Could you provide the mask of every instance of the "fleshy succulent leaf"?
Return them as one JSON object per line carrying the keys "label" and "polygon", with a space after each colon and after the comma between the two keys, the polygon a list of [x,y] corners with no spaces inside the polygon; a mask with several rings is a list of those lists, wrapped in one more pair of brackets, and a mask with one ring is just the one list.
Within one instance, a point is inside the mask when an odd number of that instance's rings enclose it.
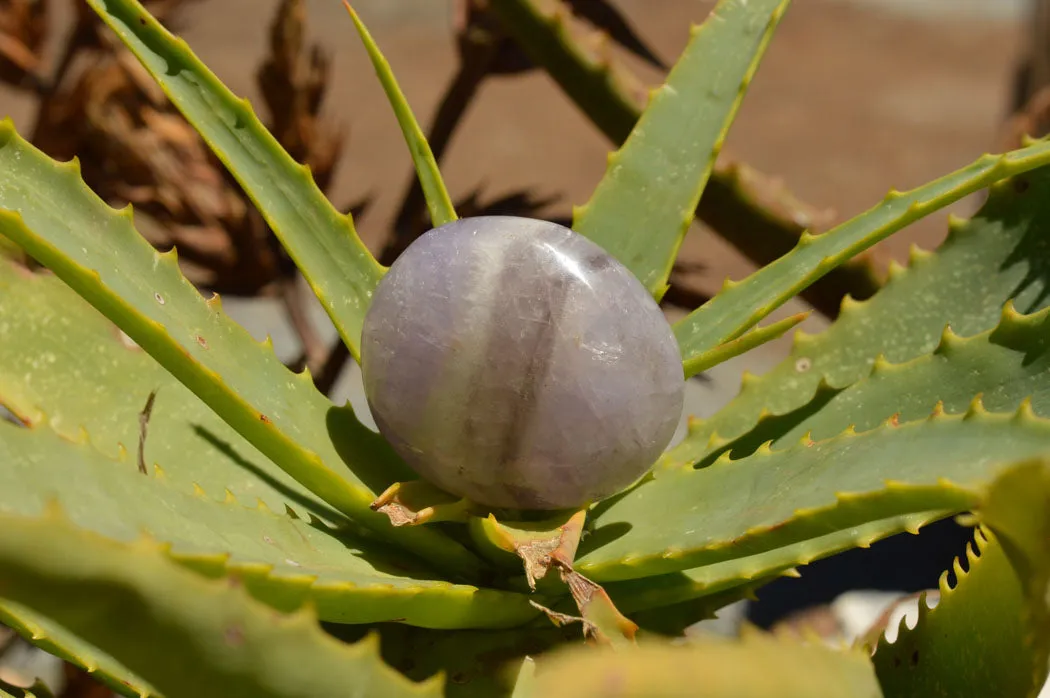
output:
{"label": "fleshy succulent leaf", "polygon": [[938,604],[930,610],[924,593],[918,601],[918,619],[912,628],[902,622],[893,642],[881,635],[875,644],[874,664],[886,697],[986,695],[1036,696],[1046,681],[1050,658],[1050,532],[1050,468],[1042,461],[1023,463],[1006,471],[992,483],[984,501],[977,509],[978,518],[1003,527],[1003,541],[985,526],[977,528],[974,544],[966,549],[965,567],[960,559],[953,565],[954,584],[950,584],[948,571],[940,578]]}
{"label": "fleshy succulent leaf", "polygon": [[557,560],[562,564],[571,564],[575,557],[586,516],[586,509],[576,512],[564,513],[552,519],[527,522],[501,522],[492,513],[486,517],[471,517],[468,523],[471,535],[481,553],[495,562],[511,569],[524,567],[525,576],[530,587],[535,589],[537,581],[545,578],[552,564]]}
{"label": "fleshy succulent leaf", "polygon": [[0,599],[0,622],[17,632],[21,637],[35,646],[83,670],[99,682],[120,695],[132,698],[146,698],[159,695],[151,686],[108,655],[87,643],[57,624],[16,603]]}
{"label": "fleshy succulent leaf", "polygon": [[40,519],[0,514],[0,565],[5,571],[0,583],[0,595],[44,615],[115,658],[165,694],[223,698],[246,696],[285,698],[291,693],[298,696],[441,696],[439,681],[413,684],[381,661],[375,640],[346,646],[323,632],[309,613],[282,614],[252,598],[235,582],[204,578],[173,563],[152,540],[118,543],[74,528],[53,509]]}
{"label": "fleshy succulent leaf", "polygon": [[664,84],[653,93],[650,102],[619,151],[610,155],[608,169],[587,204],[575,210],[573,228],[599,244],[629,268],[658,299],[663,296],[675,257],[694,216],[695,210],[727,132],[783,12],[789,0],[722,0],[703,24],[694,28],[689,42]]}
{"label": "fleshy succulent leaf", "polygon": [[[575,568],[599,581],[623,580],[696,568],[697,574],[716,573],[709,586],[719,577],[737,582],[746,572],[756,579],[858,545],[865,545],[934,517],[968,510],[975,502],[975,488],[985,484],[1003,465],[1050,451],[1050,424],[1023,407],[1015,413],[989,414],[976,401],[966,416],[937,413],[925,420],[899,424],[889,421],[882,427],[856,435],[852,430],[821,442],[804,439],[789,448],[771,451],[766,445],[751,455],[731,462],[727,454],[708,468],[679,467],[638,486],[592,513],[593,534],[582,542]],[[909,522],[908,515],[923,517]]]}
{"label": "fleshy succulent leaf", "polygon": [[336,210],[314,182],[308,167],[295,162],[256,117],[248,101],[237,97],[196,57],[185,42],[169,33],[137,0],[88,0],[88,4],[128,47],[239,182],[300,269],[354,356],[359,354],[361,327],[374,289],[384,271],[355,232],[351,217]]}
{"label": "fleshy succulent leaf", "polygon": [[41,681],[37,680],[33,686],[26,688],[11,685],[0,679],[0,698],[55,698],[54,695],[47,686]]}
{"label": "fleshy succulent leaf", "polygon": [[579,641],[579,628],[530,627],[506,631],[461,631],[441,632],[395,624],[385,624],[379,627],[383,659],[413,680],[422,681],[440,672],[448,678],[445,690],[445,698],[509,698],[513,691],[523,690],[520,674],[532,663],[529,659],[560,645]]}
{"label": "fleshy succulent leaf", "polygon": [[627,138],[641,112],[638,103],[644,93],[639,82],[617,66],[594,59],[586,54],[572,39],[565,21],[568,12],[560,8],[549,14],[543,12],[534,0],[492,0],[490,5],[505,31],[518,43],[533,62],[545,69],[565,93],[612,143],[620,144]]}
{"label": "fleshy succulent leaf", "polygon": [[344,5],[349,13],[365,47],[400,126],[413,161],[430,214],[433,228],[456,220],[457,216],[432,151],[400,88],[386,59],[364,24],[348,1],[344,0]]}
{"label": "fleshy succulent leaf", "polygon": [[892,191],[875,207],[821,235],[804,235],[791,252],[739,282],[726,285],[718,295],[675,325],[675,330],[686,361],[738,336],[831,269],[911,223],[972,193],[1003,179],[1017,175],[1050,163],[1050,142],[1036,142],[1030,146],[998,156],[986,155],[967,167],[907,192]]}
{"label": "fleshy succulent leaf", "polygon": [[918,599],[918,619],[912,629],[903,620],[893,642],[880,638],[873,660],[884,694],[891,698],[904,698],[908,696],[998,695],[1023,696],[1031,694],[1032,663],[1030,651],[1025,649],[1021,610],[1024,603],[1021,583],[1017,572],[992,534],[978,530],[974,547],[967,546],[965,570],[958,560],[953,567],[955,585],[949,585],[947,571],[941,576],[937,605],[930,610],[925,593]]}
{"label": "fleshy succulent leaf", "polygon": [[[567,11],[556,2],[554,12],[548,12],[549,3],[532,0],[491,0],[490,6],[505,32],[512,37],[534,63],[544,68],[565,94],[613,144],[621,145],[639,119],[647,89],[618,62],[594,57],[575,40],[566,22]],[[716,166],[700,201],[696,214],[719,234],[760,264],[768,263],[793,248],[806,226],[811,225],[816,213],[801,204],[781,185],[745,164],[719,162]],[[848,292],[859,298],[868,298],[880,287],[877,276],[867,260],[855,258],[834,269],[803,293],[823,312],[829,312],[831,301]]]}
{"label": "fleshy succulent leaf", "polygon": [[1030,653],[1032,671],[1031,696],[1044,686],[1050,671],[1050,465],[1045,458],[1024,464],[1005,473],[994,482],[976,513],[981,522],[993,531],[1020,577],[1025,601],[1021,615],[1024,626],[1026,650]]}
{"label": "fleshy succulent leaf", "polygon": [[[761,420],[792,420],[764,438],[771,439],[781,435],[796,422],[820,408],[820,401],[870,374],[878,358],[896,365],[936,351],[948,325],[957,336],[969,337],[994,328],[1001,321],[1004,304],[1011,299],[1018,312],[1033,313],[1050,302],[1050,270],[1045,261],[1050,253],[1050,242],[1042,232],[1050,222],[1050,169],[1044,168],[992,186],[983,208],[969,221],[951,220],[949,237],[934,254],[913,249],[908,269],[893,265],[888,283],[876,296],[862,303],[844,302],[842,312],[830,328],[818,335],[796,334],[790,355],[769,373],[759,377],[746,374],[739,394],[711,418],[692,424],[687,438],[662,459],[665,466],[702,462],[729,443],[752,431]],[[891,408],[875,419],[887,419],[898,410]],[[950,403],[949,385],[938,389]],[[990,381],[983,390],[993,394]],[[874,404],[866,409],[874,415]]]}
{"label": "fleshy succulent leaf", "polygon": [[[192,492],[196,486],[221,497],[226,490],[242,502],[261,501],[274,511],[293,510],[303,515],[307,512],[334,524],[345,519],[268,459],[100,313],[54,275],[33,272],[0,259],[0,404],[8,408],[26,425],[45,424],[69,440],[78,440],[86,434],[95,448],[116,460],[134,451],[139,434],[137,418],[152,390],[157,392],[144,454],[150,473],[158,466],[169,485],[184,492]],[[380,438],[362,430],[361,441]]]}
{"label": "fleshy succulent leaf", "polygon": [[881,698],[882,694],[869,659],[860,650],[845,651],[749,631],[738,639],[699,639],[678,645],[656,642],[636,648],[604,651],[574,649],[557,652],[538,660],[535,691],[530,696],[562,695],[577,698],[616,696],[620,698],[640,698],[652,696],[672,698],[702,695],[711,698],[756,698],[774,695],[784,698],[801,698],[819,695],[829,698]]}
{"label": "fleshy succulent leaf", "polygon": [[794,443],[804,436],[818,440],[830,437],[851,426],[858,432],[874,428],[890,417],[902,422],[918,419],[937,408],[949,413],[964,413],[978,394],[985,408],[993,412],[1014,411],[1024,402],[1037,414],[1050,417],[1050,307],[1029,315],[1020,315],[1009,302],[1004,308],[1001,321],[994,329],[966,338],[957,336],[947,327],[935,352],[898,364],[892,364],[879,357],[873,365],[870,375],[839,391],[824,385],[810,405],[793,414],[760,420],[758,426],[742,438],[722,446],[719,451],[730,450],[736,458],[771,440],[773,448]]}
{"label": "fleshy succulent leaf", "polygon": [[0,126],[0,233],[14,240],[105,315],[273,462],[333,507],[440,566],[453,566],[470,574],[479,563],[474,555],[441,533],[420,528],[392,529],[384,516],[368,509],[376,490],[381,491],[395,479],[412,479],[407,467],[356,418],[349,406],[338,408],[314,388],[308,373],[295,375],[280,362],[267,344],[260,345],[241,327],[228,318],[216,301],[206,301],[181,273],[174,255],[158,253],[133,227],[130,208],[117,213],[92,193],[79,178],[76,163],[58,164],[17,136],[9,121]]}
{"label": "fleshy succulent leaf", "polygon": [[122,542],[132,541],[143,532],[168,547],[168,554],[179,563],[209,576],[236,575],[254,596],[274,607],[289,612],[308,602],[322,619],[340,622],[369,623],[396,620],[428,627],[498,627],[519,624],[538,615],[523,595],[451,584],[379,547],[376,541],[347,528],[338,529],[319,522],[312,523],[261,508],[248,508],[235,500],[219,502],[202,492],[196,495],[174,491],[157,478],[141,475],[130,459],[114,463],[87,444],[78,444],[62,439],[45,427],[30,429],[0,424],[0,512],[29,516],[41,515],[50,501],[60,504],[71,525]]}
{"label": "fleshy succulent leaf", "polygon": [[[639,610],[629,611],[625,602],[618,602],[627,614],[639,627],[642,633],[674,637],[683,637],[691,627],[702,621],[716,618],[719,610],[732,603],[747,599],[756,599],[755,590],[779,576],[775,575],[728,587],[718,592],[703,591],[699,593],[695,590],[696,584],[691,582],[686,574],[681,574],[682,583],[694,588],[678,597],[687,600],[666,604],[667,597],[659,598],[656,606]],[[636,594],[629,592],[625,598],[630,599],[636,598]],[[607,585],[608,590],[612,591],[618,583]]]}
{"label": "fleshy succulent leaf", "polygon": [[683,363],[686,378],[694,376],[718,364],[740,355],[770,341],[777,339],[805,320],[810,314],[806,312],[793,315],[760,328],[756,327],[735,339],[720,345]]}

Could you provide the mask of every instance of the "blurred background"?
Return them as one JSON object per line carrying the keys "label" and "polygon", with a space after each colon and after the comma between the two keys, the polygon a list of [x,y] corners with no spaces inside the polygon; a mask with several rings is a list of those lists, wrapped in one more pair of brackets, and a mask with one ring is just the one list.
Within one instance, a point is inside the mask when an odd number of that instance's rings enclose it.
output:
{"label": "blurred background", "polygon": [[[780,26],[728,138],[719,166],[746,163],[745,178],[756,197],[789,221],[784,230],[823,230],[877,203],[889,188],[908,189],[964,166],[983,153],[1019,147],[1022,134],[1044,135],[1050,110],[1050,8],[1045,0],[795,0]],[[0,112],[53,158],[80,157],[87,182],[112,204],[134,203],[145,232],[159,248],[177,245],[184,270],[201,289],[221,291],[228,311],[260,338],[270,333],[282,361],[311,368],[321,388],[367,415],[355,368],[335,341],[335,333],[242,193],[139,66],[94,19],[80,0],[0,0]],[[487,16],[485,0],[355,0],[355,7],[376,38],[441,159],[443,173],[462,216],[494,211],[565,220],[599,182],[612,144],[543,70],[534,67]],[[337,207],[354,213],[358,230],[373,252],[387,263],[426,227],[403,138],[350,21],[338,0],[154,0],[146,3],[234,92],[247,97],[292,156],[308,164]],[[914,590],[932,587],[966,540],[966,533],[948,521],[917,536],[900,537],[802,569],[802,579],[777,581],[760,593],[761,602],[735,609],[765,627],[852,589]],[[574,0],[570,28],[581,45],[622,72],[633,96],[656,84],[687,42],[689,22],[702,21],[715,3],[707,0]],[[697,221],[687,239],[664,307],[675,319],[716,292],[725,278],[741,279],[778,250],[741,248]],[[719,366],[691,382],[686,413],[707,416],[736,394],[742,370],[763,374],[786,354],[791,336]],[[939,213],[878,245],[870,256],[879,278],[891,259],[906,262],[910,244],[933,249],[946,235],[946,216]],[[832,289],[786,306],[774,319],[819,305],[802,329],[815,332],[835,314],[839,298]],[[972,196],[949,211],[970,216],[980,201]]]}

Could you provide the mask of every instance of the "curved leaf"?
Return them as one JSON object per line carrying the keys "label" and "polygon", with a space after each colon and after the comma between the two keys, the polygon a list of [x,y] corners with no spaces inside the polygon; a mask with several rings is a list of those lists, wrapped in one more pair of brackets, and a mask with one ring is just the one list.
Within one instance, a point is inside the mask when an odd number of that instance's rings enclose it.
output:
{"label": "curved leaf", "polygon": [[45,424],[68,439],[77,440],[87,433],[93,446],[114,459],[135,451],[139,435],[138,417],[151,391],[157,390],[144,452],[147,467],[160,466],[171,486],[188,493],[197,485],[217,497],[228,491],[244,502],[261,501],[275,511],[293,510],[310,513],[335,524],[346,520],[255,448],[101,314],[52,274],[30,272],[12,263],[0,260],[0,402],[28,425]]}
{"label": "curved leaf", "polygon": [[1031,673],[1033,692],[1046,683],[1050,666],[1050,467],[1044,459],[1020,465],[998,478],[989,489],[977,513],[978,519],[995,533],[1012,565],[1016,568],[1021,579],[1025,603],[1021,610],[1025,633],[1025,647],[1031,659]]}
{"label": "curved leaf", "polygon": [[[627,138],[639,117],[646,90],[639,80],[605,52],[595,56],[574,39],[567,20],[569,14],[561,0],[548,12],[549,3],[536,0],[491,0],[489,4],[503,31],[514,40],[534,63],[542,67],[565,94],[610,141],[619,146]],[[766,264],[790,250],[815,214],[813,209],[802,204],[779,184],[744,164],[717,162],[695,213],[720,235],[759,264]],[[879,280],[868,260],[856,257],[833,270],[802,294],[823,312],[833,316],[837,306],[829,302],[849,291],[859,298],[869,298],[880,286]]]}
{"label": "curved leaf", "polygon": [[571,626],[553,627],[544,619],[544,626],[506,631],[435,631],[387,623],[379,628],[383,659],[413,680],[420,681],[441,673],[448,677],[445,693],[446,698],[509,698],[520,682],[519,673],[529,658],[560,644],[579,644],[580,628]]}
{"label": "curved leaf", "polygon": [[256,601],[230,580],[209,580],[175,565],[149,540],[124,545],[73,528],[57,512],[38,519],[0,514],[0,595],[48,617],[110,655],[168,695],[225,698],[240,696],[259,698],[354,696],[441,696],[438,683],[413,684],[381,661],[374,640],[346,646],[324,633],[308,613],[283,615]]}
{"label": "curved leaf", "polygon": [[308,602],[323,619],[353,624],[397,620],[429,628],[503,627],[521,624],[539,615],[523,595],[447,583],[388,554],[374,541],[352,531],[241,506],[232,497],[226,502],[213,501],[203,492],[195,496],[174,491],[155,478],[142,475],[131,461],[112,462],[86,444],[76,444],[62,439],[45,428],[27,429],[0,424],[0,511],[26,516],[39,515],[49,502],[57,502],[67,513],[69,524],[118,541],[133,541],[144,532],[169,547],[169,554],[182,564],[210,576],[236,574],[256,597],[277,609],[292,610]]}
{"label": "curved leaf", "polygon": [[349,13],[365,47],[400,126],[410,152],[430,214],[433,227],[437,227],[456,220],[457,216],[432,151],[399,86],[387,61],[365,26],[347,0],[342,1]]}
{"label": "curved leaf", "polygon": [[[1041,169],[1026,176],[994,185],[982,210],[970,221],[951,221],[949,237],[934,255],[913,250],[910,269],[892,266],[889,282],[876,296],[862,303],[846,302],[838,319],[823,333],[810,336],[797,331],[791,354],[773,370],[759,378],[746,374],[739,395],[711,418],[690,424],[690,435],[663,460],[666,465],[702,462],[714,451],[752,430],[760,419],[794,414],[795,422],[809,410],[821,409],[814,397],[821,385],[839,391],[870,373],[878,355],[895,364],[934,352],[948,323],[957,335],[970,336],[992,329],[999,322],[1003,306],[1010,298],[1021,312],[1032,312],[1046,305],[1050,297],[1050,240],[1042,233],[1050,223],[1050,169]],[[883,420],[898,410],[893,409],[880,416]]]}
{"label": "curved leaf", "polygon": [[689,361],[738,336],[831,269],[909,224],[997,181],[1023,173],[1050,163],[1050,142],[1037,142],[1028,147],[998,156],[986,155],[968,167],[907,192],[891,191],[882,202],[866,212],[818,236],[805,234],[792,251],[737,283],[728,283],[718,295],[675,325],[675,330],[685,361]]}
{"label": "curved leaf", "polygon": [[[1050,451],[1050,421],[1033,416],[1026,405],[1015,414],[989,414],[977,402],[964,417],[936,413],[927,420],[897,425],[891,421],[883,427],[860,434],[850,431],[822,442],[805,441],[775,452],[766,446],[746,458],[730,462],[728,454],[706,469],[672,469],[611,501],[592,515],[594,533],[582,542],[575,569],[596,580],[622,580],[695,568],[700,574],[716,563],[726,563],[718,574],[734,580],[750,569],[756,577],[769,575],[769,567],[803,564],[854,545],[868,544],[899,530],[906,515],[929,517],[931,512],[954,513],[968,509],[975,502],[974,488],[986,482],[1005,464]],[[865,527],[865,539],[855,540],[858,527]]]}
{"label": "curved leaf", "polygon": [[777,339],[809,317],[809,311],[793,315],[760,328],[754,328],[735,339],[720,345],[713,350],[683,364],[684,372],[687,379],[705,371],[718,364],[733,358],[764,344]]}
{"label": "curved leaf", "polygon": [[619,151],[610,155],[607,170],[588,203],[574,210],[573,229],[593,240],[626,265],[658,299],[663,296],[676,254],[692,221],[697,204],[740,103],[789,0],[722,0],[702,25],[692,28],[690,41],[662,87],[655,90],[648,105]]}
{"label": "curved leaf", "polygon": [[0,233],[10,237],[108,317],[245,438],[308,489],[346,515],[455,574],[476,572],[479,562],[472,553],[439,532],[422,528],[393,529],[384,516],[369,509],[370,502],[393,480],[410,473],[385,442],[358,421],[349,406],[338,408],[316,390],[308,373],[294,374],[278,361],[268,343],[261,345],[223,313],[216,298],[206,302],[182,275],[173,254],[160,254],[133,228],[130,207],[119,213],[108,207],[81,182],[76,163],[58,164],[18,137],[9,121],[0,124],[0,209]]}
{"label": "curved leaf", "polygon": [[184,41],[171,35],[137,0],[86,0],[133,53],[242,186],[306,278],[353,355],[358,356],[362,324],[373,291],[384,271],[356,234],[351,217],[336,210],[313,181],[309,168],[294,161],[260,122],[247,101],[234,95],[192,52]]}
{"label": "curved leaf", "polygon": [[532,698],[554,695],[578,698],[639,698],[657,696],[661,698],[765,698],[776,695],[780,698],[881,698],[882,694],[869,659],[859,651],[844,651],[749,631],[739,639],[699,639],[680,645],[660,643],[620,651],[570,650],[540,659]]}
{"label": "curved leaf", "polygon": [[[765,417],[744,437],[719,447],[718,451],[730,451],[734,459],[751,452],[770,439],[773,447],[793,444],[804,436],[818,440],[830,437],[850,427],[859,432],[874,428],[891,416],[900,421],[919,419],[937,407],[949,413],[964,413],[974,397],[979,395],[985,408],[995,412],[1014,411],[1026,399],[1037,414],[1050,416],[1050,307],[1029,315],[1020,315],[1008,301],[999,324],[995,329],[967,338],[960,337],[947,328],[933,353],[897,365],[878,357],[870,375],[841,390],[822,386],[810,405],[787,415]],[[714,454],[709,454],[704,462],[711,460]]]}
{"label": "curved leaf", "polygon": [[48,689],[46,685],[38,680],[32,687],[26,688],[17,687],[0,680],[0,698],[54,698],[52,692]]}
{"label": "curved leaf", "polygon": [[27,641],[39,648],[85,671],[95,680],[121,695],[136,698],[159,697],[158,693],[149,685],[107,654],[90,645],[55,623],[18,604],[0,599],[0,622],[14,630]]}
{"label": "curved leaf", "polygon": [[1021,580],[994,536],[988,531],[977,530],[976,537],[977,554],[968,544],[966,554],[966,570],[957,560],[954,566],[955,586],[948,585],[948,571],[942,575],[939,585],[939,599],[935,608],[930,609],[924,593],[918,600],[918,619],[914,628],[908,628],[903,620],[893,643],[881,638],[872,659],[884,693],[890,698],[978,695],[1027,696],[1032,692],[1032,656],[1025,647],[1021,609],[1024,604]]}

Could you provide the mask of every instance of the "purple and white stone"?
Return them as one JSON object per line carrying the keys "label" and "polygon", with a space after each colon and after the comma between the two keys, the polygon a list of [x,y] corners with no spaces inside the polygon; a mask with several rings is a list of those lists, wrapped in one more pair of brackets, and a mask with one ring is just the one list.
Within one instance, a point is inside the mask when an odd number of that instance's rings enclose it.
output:
{"label": "purple and white stone", "polygon": [[413,243],[396,261],[377,288],[364,324],[361,357],[366,397],[377,426],[401,456],[426,480],[449,492],[492,507],[547,510],[581,506],[618,492],[645,473],[667,445],[678,424],[683,404],[684,378],[677,342],[659,306],[629,270],[593,242],[562,226],[526,218],[494,216],[463,219],[430,231]]}

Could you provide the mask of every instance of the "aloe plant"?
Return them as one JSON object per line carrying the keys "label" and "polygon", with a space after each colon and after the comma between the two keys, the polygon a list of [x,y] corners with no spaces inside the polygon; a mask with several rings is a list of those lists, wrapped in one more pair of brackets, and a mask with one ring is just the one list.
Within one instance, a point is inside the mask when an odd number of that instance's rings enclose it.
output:
{"label": "aloe plant", "polygon": [[[790,356],[764,377],[744,375],[739,395],[619,492],[567,512],[488,507],[422,481],[387,438],[364,427],[349,407],[333,404],[224,313],[218,296],[206,300],[179,272],[174,252],[160,254],[136,231],[131,210],[111,210],[81,182],[76,163],[56,163],[22,139],[9,120],[0,125],[0,234],[47,269],[29,270],[12,254],[0,259],[0,400],[19,424],[0,423],[0,620],[31,642],[86,670],[119,694],[131,696],[676,696],[836,696],[1035,695],[1046,679],[1050,654],[1050,242],[1050,143],[1042,141],[976,163],[909,192],[892,192],[868,211],[822,235],[804,235],[790,252],[722,292],[674,326],[684,378],[785,333],[802,317],[758,325],[784,302],[888,235],[974,191],[989,190],[983,207],[970,221],[950,220],[950,237],[934,253],[915,249],[906,268],[895,264],[884,287],[867,301],[844,299],[838,320],[818,336],[796,332]],[[699,28],[617,152],[590,200],[576,210],[573,226],[658,299],[739,104],[788,0],[722,0]],[[387,275],[341,215],[238,98],[135,0],[87,0],[230,169],[305,276],[353,356],[359,358],[371,299]],[[844,649],[749,630],[736,640],[681,639],[688,626],[815,560],[955,515],[976,528],[974,544],[935,608],[891,643],[875,635]],[[436,230],[457,219],[432,155],[380,50],[350,10],[409,145]],[[452,339],[483,361],[491,360],[468,333]],[[47,695],[46,689],[0,685],[0,695]],[[425,316],[428,296],[408,300]]]}

